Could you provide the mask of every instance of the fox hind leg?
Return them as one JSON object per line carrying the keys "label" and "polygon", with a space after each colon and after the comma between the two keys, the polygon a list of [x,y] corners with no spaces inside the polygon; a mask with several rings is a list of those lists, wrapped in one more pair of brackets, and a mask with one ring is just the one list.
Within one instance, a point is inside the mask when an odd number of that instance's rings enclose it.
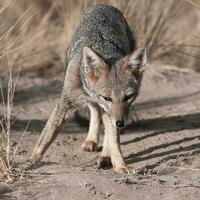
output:
{"label": "fox hind leg", "polygon": [[82,145],[82,149],[85,151],[90,152],[96,151],[97,149],[98,142],[99,138],[99,132],[101,119],[100,110],[99,106],[95,104],[90,103],[88,106],[90,110],[90,122],[88,134],[86,139]]}
{"label": "fox hind leg", "polygon": [[98,168],[108,168],[112,166],[110,154],[110,148],[108,138],[108,133],[107,131],[109,130],[105,129],[104,134],[103,147],[101,155],[98,160],[97,162]]}

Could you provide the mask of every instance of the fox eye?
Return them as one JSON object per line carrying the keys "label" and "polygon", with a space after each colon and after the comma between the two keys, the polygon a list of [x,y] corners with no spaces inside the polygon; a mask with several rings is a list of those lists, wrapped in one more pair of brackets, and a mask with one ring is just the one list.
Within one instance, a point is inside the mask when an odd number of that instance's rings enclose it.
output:
{"label": "fox eye", "polygon": [[102,96],[104,99],[104,100],[112,102],[112,98],[108,97]]}
{"label": "fox eye", "polygon": [[124,97],[124,101],[128,101],[130,99],[134,96],[136,95],[134,93],[130,93],[132,94],[127,95]]}

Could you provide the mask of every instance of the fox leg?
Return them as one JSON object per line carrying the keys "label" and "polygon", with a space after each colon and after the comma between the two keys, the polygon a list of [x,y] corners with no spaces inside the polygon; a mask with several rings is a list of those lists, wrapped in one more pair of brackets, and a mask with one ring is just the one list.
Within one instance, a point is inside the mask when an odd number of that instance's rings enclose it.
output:
{"label": "fox leg", "polygon": [[[108,135],[107,129],[105,129],[104,134],[103,147],[101,155],[98,160],[97,163],[98,167],[101,168],[111,167],[112,166],[110,154],[110,148],[109,144]],[[106,127],[105,124],[104,126]]]}
{"label": "fox leg", "polygon": [[113,125],[109,117],[106,113],[104,113],[102,114],[102,118],[105,128],[105,132],[108,138],[108,144],[109,142],[111,160],[113,166],[115,170],[115,171],[120,172],[127,172],[129,173],[130,171],[134,172],[134,170],[127,167],[125,163],[124,158],[123,158],[120,146],[120,137],[118,129]]}
{"label": "fox leg", "polygon": [[65,118],[65,117],[68,118],[72,113],[75,109],[75,105],[72,104],[72,100],[71,102],[66,96],[64,91],[61,96],[61,98],[59,102],[54,109],[42,132],[37,143],[33,152],[30,158],[29,159],[32,163],[36,163],[40,161],[41,160],[43,155],[48,148],[54,140],[60,131],[63,126]]}
{"label": "fox leg", "polygon": [[97,150],[97,146],[99,137],[99,133],[100,123],[101,119],[100,110],[99,106],[91,103],[92,104],[88,104],[88,106],[90,110],[90,122],[88,134],[86,139],[82,145],[83,150],[89,152],[95,151]]}

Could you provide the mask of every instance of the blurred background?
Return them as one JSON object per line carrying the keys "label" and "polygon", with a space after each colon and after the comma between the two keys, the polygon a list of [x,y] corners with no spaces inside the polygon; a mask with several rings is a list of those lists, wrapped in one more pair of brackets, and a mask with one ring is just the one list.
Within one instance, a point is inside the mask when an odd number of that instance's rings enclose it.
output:
{"label": "blurred background", "polygon": [[0,74],[2,75],[10,70],[8,69],[12,66],[14,70],[33,70],[38,69],[42,70],[47,69],[55,71],[63,71],[65,52],[82,14],[90,5],[99,3],[110,4],[120,9],[123,13],[137,38],[138,43],[138,47],[147,46],[149,62],[154,62],[173,65],[183,68],[191,68],[200,71],[200,39],[199,35],[200,5],[196,0],[126,0],[122,1],[116,0],[48,0],[0,0]]}

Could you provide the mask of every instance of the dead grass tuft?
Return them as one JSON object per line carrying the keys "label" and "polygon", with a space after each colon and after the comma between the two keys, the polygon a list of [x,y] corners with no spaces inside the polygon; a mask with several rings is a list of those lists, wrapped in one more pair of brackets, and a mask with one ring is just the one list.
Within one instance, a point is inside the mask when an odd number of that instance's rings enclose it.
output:
{"label": "dead grass tuft", "polygon": [[3,182],[7,183],[12,182],[15,180],[16,176],[12,168],[12,165],[10,161],[10,140],[11,126],[12,122],[11,120],[13,104],[13,100],[16,83],[16,81],[13,82],[12,75],[12,66],[10,69],[10,74],[8,84],[7,95],[6,100],[5,102],[5,97],[3,92],[2,83],[1,86],[2,103],[3,111],[3,117],[0,118],[1,131],[0,136],[0,181]]}

